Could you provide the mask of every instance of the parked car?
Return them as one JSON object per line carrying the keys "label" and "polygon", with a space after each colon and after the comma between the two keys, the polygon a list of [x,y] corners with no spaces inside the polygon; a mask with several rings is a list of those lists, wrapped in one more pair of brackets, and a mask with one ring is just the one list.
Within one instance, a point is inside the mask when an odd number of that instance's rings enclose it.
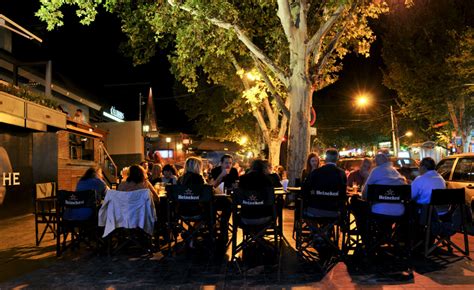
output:
{"label": "parked car", "polygon": [[404,158],[400,157],[396,158],[397,157],[392,157],[391,160],[393,164],[393,165],[400,173],[402,175],[409,180],[412,181],[418,176],[419,176],[419,169],[417,164],[416,161],[410,158]]}
{"label": "parked car", "polygon": [[345,170],[347,176],[351,171],[359,169],[361,163],[364,158],[360,157],[355,157],[353,158],[342,158],[337,161],[337,166]]}
{"label": "parked car", "polygon": [[466,192],[466,204],[471,206],[472,209],[474,209],[474,153],[467,153],[461,154],[453,155],[446,157],[439,162],[437,166],[437,172],[446,180],[448,188],[465,188]]}

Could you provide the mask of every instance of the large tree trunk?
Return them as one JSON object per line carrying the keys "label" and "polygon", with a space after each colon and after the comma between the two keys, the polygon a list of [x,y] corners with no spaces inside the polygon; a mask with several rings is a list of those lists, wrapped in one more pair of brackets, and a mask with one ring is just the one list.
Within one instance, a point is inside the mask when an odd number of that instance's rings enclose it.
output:
{"label": "large tree trunk", "polygon": [[278,138],[272,138],[268,143],[269,153],[268,160],[272,167],[273,168],[276,166],[280,165],[280,157],[281,145],[282,141],[281,139],[277,137]]}
{"label": "large tree trunk", "polygon": [[289,90],[290,106],[289,136],[288,140],[289,144],[288,151],[288,177],[291,185],[294,185],[295,179],[300,177],[299,175],[304,167],[307,154],[308,156],[310,145],[310,133],[309,129],[310,115],[310,111],[312,100],[312,90],[311,85],[306,76],[303,69],[296,69],[296,66],[294,72],[290,80],[290,86]]}

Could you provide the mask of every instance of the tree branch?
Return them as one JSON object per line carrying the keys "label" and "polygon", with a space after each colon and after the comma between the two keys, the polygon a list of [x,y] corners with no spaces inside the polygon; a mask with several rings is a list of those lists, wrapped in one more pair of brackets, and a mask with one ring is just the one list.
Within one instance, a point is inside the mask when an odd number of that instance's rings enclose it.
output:
{"label": "tree branch", "polygon": [[326,64],[329,58],[332,54],[334,51],[346,28],[346,26],[344,26],[334,37],[331,41],[325,54],[324,54],[323,58],[319,58],[321,60],[316,62],[316,72],[317,72],[321,71]]}
{"label": "tree branch", "polygon": [[270,129],[272,130],[277,128],[278,118],[278,114],[274,114],[278,112],[276,112],[275,113],[273,109],[272,110],[268,97],[263,100],[263,104],[266,112],[267,113],[270,125]]}
{"label": "tree branch", "polygon": [[[259,47],[252,42],[252,41],[238,25],[229,23],[216,18],[210,17],[205,16],[205,19],[211,23],[221,28],[228,30],[233,30],[236,34],[238,38],[250,51],[254,55],[264,63],[286,87],[289,87],[289,80],[284,71],[277,66]],[[194,16],[198,16],[197,12],[191,8],[187,7],[183,5],[180,5],[173,0],[167,0],[170,5],[178,8],[189,13]]]}
{"label": "tree branch", "polygon": [[254,61],[259,72],[262,76],[270,92],[274,97],[276,101],[279,108],[287,118],[290,118],[290,111],[288,110],[288,106],[286,106],[283,100],[276,90],[268,76],[260,64],[259,61],[254,58]]}
{"label": "tree branch", "polygon": [[458,133],[460,132],[460,128],[453,102],[451,101],[447,101],[447,106],[449,114],[451,118],[451,120],[456,131]]}
{"label": "tree branch", "polygon": [[306,36],[307,33],[307,15],[309,6],[306,0],[300,0],[300,26],[299,26],[302,31],[303,31]]}
{"label": "tree branch", "polygon": [[[255,117],[264,137],[266,140],[267,144],[269,144],[270,138],[270,133],[268,129],[267,125],[261,113],[257,107],[255,110],[252,110],[252,115]],[[238,71],[242,69],[242,68],[237,61],[234,55],[232,53],[230,56],[231,61],[233,65],[237,72]],[[242,82],[245,89],[246,90],[250,89],[250,85],[246,79],[242,78]]]}
{"label": "tree branch", "polygon": [[277,1],[278,5],[278,9],[277,14],[280,19],[283,29],[289,43],[292,43],[292,31],[294,28],[293,21],[292,23],[291,11],[290,6],[288,0],[279,0]]}
{"label": "tree branch", "polygon": [[312,36],[307,45],[306,51],[308,55],[312,53],[316,47],[318,43],[320,43],[329,30],[330,30],[337,21],[342,14],[343,10],[344,10],[345,6],[344,4],[341,4],[326,22],[320,27],[316,33]]}
{"label": "tree branch", "polygon": [[256,118],[260,128],[262,131],[263,135],[267,142],[268,145],[271,139],[270,136],[270,133],[263,117],[259,109],[257,107],[256,109],[252,111],[253,116]]}
{"label": "tree branch", "polygon": [[[288,120],[289,118],[285,115],[283,115],[280,124],[280,128],[278,134],[278,138],[281,140],[284,136],[287,130]],[[285,105],[288,106],[289,106],[289,99],[286,99]]]}

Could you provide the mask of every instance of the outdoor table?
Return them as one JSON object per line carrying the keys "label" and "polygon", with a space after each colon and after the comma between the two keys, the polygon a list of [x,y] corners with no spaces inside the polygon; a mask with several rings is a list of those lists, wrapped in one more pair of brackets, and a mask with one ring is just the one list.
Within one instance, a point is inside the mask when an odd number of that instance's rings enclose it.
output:
{"label": "outdoor table", "polygon": [[362,193],[353,189],[352,187],[347,187],[346,196],[347,196],[346,200],[346,204],[347,212],[345,219],[346,226],[345,228],[347,236],[347,240],[345,245],[345,250],[346,254],[350,254],[348,252],[352,250],[355,250],[358,245],[362,242],[357,228],[357,224],[354,216],[349,209],[352,198],[360,198],[362,195]]}
{"label": "outdoor table", "polygon": [[287,191],[282,188],[275,188],[274,191],[277,208],[277,225],[279,232],[279,236],[284,239],[285,239],[284,235],[283,234],[283,211],[284,199],[287,195],[292,193],[301,191],[301,187],[287,187]]}

